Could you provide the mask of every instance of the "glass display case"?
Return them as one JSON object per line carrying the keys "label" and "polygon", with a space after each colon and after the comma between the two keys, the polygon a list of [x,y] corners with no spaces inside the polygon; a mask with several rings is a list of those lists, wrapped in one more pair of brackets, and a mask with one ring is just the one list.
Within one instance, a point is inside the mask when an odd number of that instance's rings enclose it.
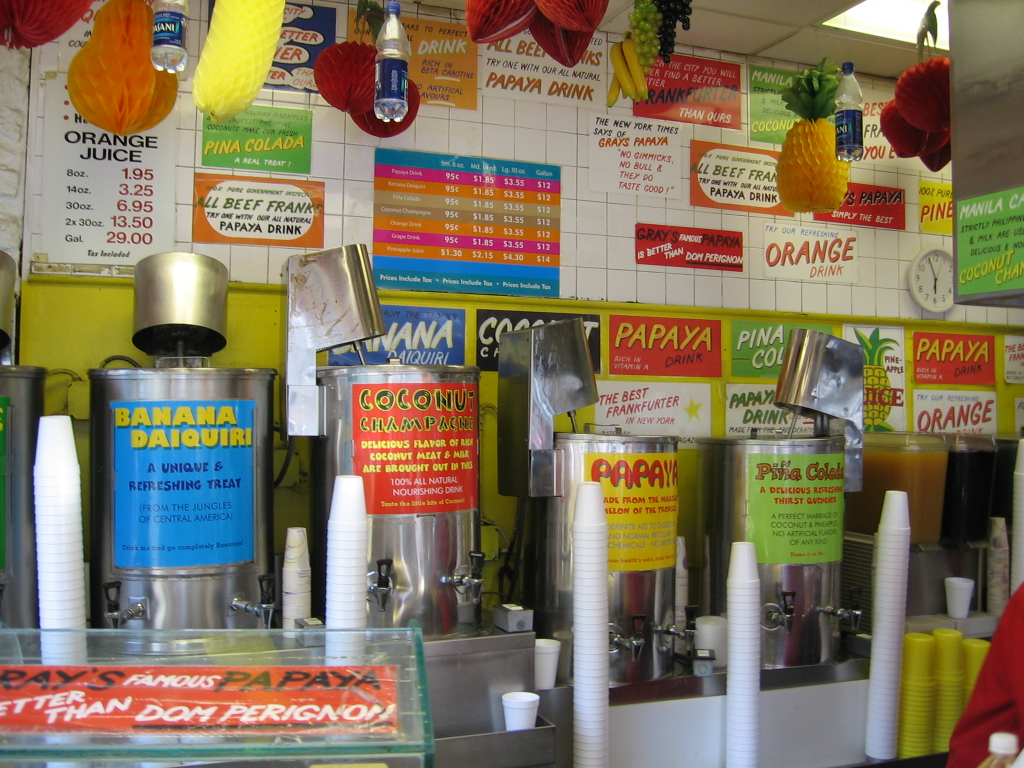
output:
{"label": "glass display case", "polygon": [[219,765],[360,766],[367,768],[408,768],[433,765],[434,742],[427,694],[422,638],[419,628],[359,630],[181,630],[0,630],[0,765],[72,763],[76,765],[193,765],[216,761]]}

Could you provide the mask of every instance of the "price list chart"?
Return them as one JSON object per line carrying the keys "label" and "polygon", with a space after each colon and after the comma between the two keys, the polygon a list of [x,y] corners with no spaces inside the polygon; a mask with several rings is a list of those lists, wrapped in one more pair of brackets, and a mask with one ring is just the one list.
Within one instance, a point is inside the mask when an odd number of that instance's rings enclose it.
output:
{"label": "price list chart", "polygon": [[375,157],[373,264],[377,287],[467,293],[557,297],[559,293],[560,217],[560,166],[378,148]]}
{"label": "price list chart", "polygon": [[46,82],[45,106],[46,110],[43,197],[44,218],[39,247],[50,263],[131,266],[150,254],[174,250],[175,120],[171,116],[148,132],[120,137],[91,125],[80,117],[70,103],[66,88],[66,74]]}

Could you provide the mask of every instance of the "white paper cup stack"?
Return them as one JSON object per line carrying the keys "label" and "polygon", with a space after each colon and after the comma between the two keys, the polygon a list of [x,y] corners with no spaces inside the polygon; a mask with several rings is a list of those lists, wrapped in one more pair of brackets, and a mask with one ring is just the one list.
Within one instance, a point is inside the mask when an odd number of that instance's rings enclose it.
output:
{"label": "white paper cup stack", "polygon": [[[679,536],[676,539],[675,588],[674,610],[676,627],[681,627],[685,622],[685,608],[689,603],[688,561],[686,551],[685,537]],[[685,641],[680,638],[674,638],[675,652],[681,653],[685,652]]]}
{"label": "white paper cup stack", "polygon": [[71,419],[67,416],[47,416],[40,418],[34,467],[34,499],[40,628],[44,630],[67,630],[58,632],[43,632],[41,640],[43,664],[78,664],[87,662],[85,634],[86,616],[80,469],[76,451]]}
{"label": "white paper cup stack", "polygon": [[306,529],[301,527],[288,527],[282,569],[282,628],[287,629],[295,628],[297,620],[308,618],[312,615],[311,606],[311,572]]}
{"label": "white paper cup stack", "polygon": [[[368,525],[363,481],[361,476],[336,476],[327,528],[326,597],[325,624],[327,630],[364,630],[367,622]],[[357,659],[363,655],[363,638],[352,633],[328,633],[325,654],[330,659]]]}
{"label": "white paper cup stack", "polygon": [[904,631],[911,528],[907,493],[899,491],[888,491],[885,496],[876,541],[873,586],[871,662],[867,704],[865,753],[869,758],[889,760],[896,758],[904,641]]}
{"label": "white paper cup stack", "polygon": [[606,768],[609,764],[609,730],[608,587],[608,532],[601,484],[594,482],[583,482],[577,486],[572,528],[573,590],[573,706],[574,722],[573,759],[575,768]]}
{"label": "white paper cup stack", "polygon": [[726,699],[726,768],[753,768],[759,764],[759,704],[761,661],[761,590],[754,544],[749,542],[734,542],[732,546],[726,586],[727,598],[727,645],[728,665]]}

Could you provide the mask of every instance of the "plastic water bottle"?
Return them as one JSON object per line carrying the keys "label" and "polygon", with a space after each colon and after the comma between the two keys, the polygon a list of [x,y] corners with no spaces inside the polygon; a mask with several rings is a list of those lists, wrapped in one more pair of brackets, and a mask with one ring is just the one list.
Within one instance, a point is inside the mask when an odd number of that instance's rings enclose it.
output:
{"label": "plastic water bottle", "polygon": [[187,51],[185,46],[188,11],[188,0],[157,0],[154,4],[153,43],[151,51],[151,59],[154,67],[158,70],[165,70],[171,72],[182,72],[187,66]]}
{"label": "plastic water bottle", "polygon": [[836,155],[839,160],[849,162],[863,159],[863,94],[854,74],[854,66],[852,62],[845,62],[842,66],[842,76],[836,94],[835,126],[836,130]]}
{"label": "plastic water bottle", "polygon": [[1009,768],[1013,765],[1018,753],[1019,746],[1016,734],[1004,732],[996,732],[989,735],[989,755],[978,768]]}
{"label": "plastic water bottle", "polygon": [[410,47],[407,36],[399,18],[400,3],[395,0],[389,0],[386,4],[386,17],[377,39],[374,113],[380,120],[401,122],[408,112],[408,63],[410,55]]}

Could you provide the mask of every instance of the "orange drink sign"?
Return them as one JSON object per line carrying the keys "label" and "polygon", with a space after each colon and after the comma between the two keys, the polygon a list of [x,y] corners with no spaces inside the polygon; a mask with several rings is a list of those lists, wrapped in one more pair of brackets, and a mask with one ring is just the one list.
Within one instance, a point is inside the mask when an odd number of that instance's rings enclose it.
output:
{"label": "orange drink sign", "polygon": [[609,542],[608,560],[609,570],[615,572],[653,570],[674,566],[678,507],[678,467],[676,454],[660,453],[588,453],[585,457],[585,480],[601,483],[606,511]]}

